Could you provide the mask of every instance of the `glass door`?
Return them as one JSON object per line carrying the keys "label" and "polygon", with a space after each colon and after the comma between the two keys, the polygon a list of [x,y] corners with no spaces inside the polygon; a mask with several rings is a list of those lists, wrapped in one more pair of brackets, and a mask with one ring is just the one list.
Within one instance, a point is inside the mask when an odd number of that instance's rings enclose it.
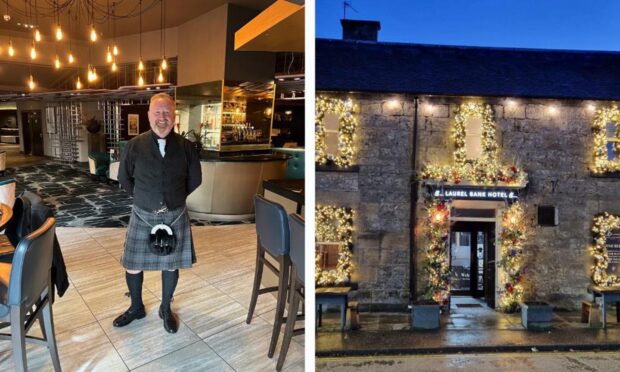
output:
{"label": "glass door", "polygon": [[471,296],[479,298],[485,297],[485,289],[489,282],[488,262],[494,258],[490,251],[494,249],[494,244],[490,243],[494,236],[491,232],[494,228],[494,223],[476,222],[455,222],[451,229],[450,238],[450,269],[451,293],[456,295]]}

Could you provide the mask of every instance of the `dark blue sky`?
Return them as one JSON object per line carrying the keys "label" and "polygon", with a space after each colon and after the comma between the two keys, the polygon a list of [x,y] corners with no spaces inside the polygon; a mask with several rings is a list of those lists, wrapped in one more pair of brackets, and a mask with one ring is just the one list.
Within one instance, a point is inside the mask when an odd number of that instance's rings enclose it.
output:
{"label": "dark blue sky", "polygon": [[[355,19],[377,20],[381,22],[379,41],[455,45],[564,49],[620,51],[620,0],[411,0],[349,0],[357,12],[349,9],[346,18]],[[340,20],[343,15],[343,0],[316,0],[316,36],[323,38],[341,38]]]}

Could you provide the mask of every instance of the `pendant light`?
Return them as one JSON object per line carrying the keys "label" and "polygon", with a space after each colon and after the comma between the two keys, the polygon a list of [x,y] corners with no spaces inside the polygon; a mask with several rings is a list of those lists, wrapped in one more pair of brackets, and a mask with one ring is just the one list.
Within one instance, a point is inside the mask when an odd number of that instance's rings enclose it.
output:
{"label": "pendant light", "polygon": [[143,65],[141,50],[142,52],[142,0],[139,0],[139,9],[140,13],[139,18],[139,32],[140,30],[139,39],[139,58],[138,69],[140,77],[138,81],[142,81],[142,84],[139,83],[139,85],[143,85],[142,71],[144,70],[144,63]]}
{"label": "pendant light", "polygon": [[37,56],[37,52],[36,50],[34,41],[32,41],[31,45],[30,56],[32,60],[35,60]]}
{"label": "pendant light", "polygon": [[9,42],[8,53],[10,57],[13,57],[15,53],[15,51],[13,47],[12,40],[9,40]]}
{"label": "pendant light", "polygon": [[56,54],[55,63],[55,67],[56,69],[60,69],[61,65],[61,64],[58,54]]}
{"label": "pendant light", "polygon": [[77,78],[76,85],[76,89],[78,89],[78,90],[82,88],[82,84],[80,80],[80,79],[79,75]]}
{"label": "pendant light", "polygon": [[[167,69],[167,65],[165,49],[165,0],[160,0],[161,2],[161,9],[160,36],[160,40],[161,46],[160,46],[162,54],[161,70],[165,70]],[[160,70],[160,72],[160,77],[162,74]],[[159,76],[158,79],[159,81]]]}
{"label": "pendant light", "polygon": [[28,84],[30,90],[34,90],[36,86],[36,85],[33,78],[32,74],[30,74]]}
{"label": "pendant light", "polygon": [[94,9],[94,0],[92,0],[91,3],[91,23],[90,38],[91,42],[96,42],[97,40],[97,33],[95,29]]}

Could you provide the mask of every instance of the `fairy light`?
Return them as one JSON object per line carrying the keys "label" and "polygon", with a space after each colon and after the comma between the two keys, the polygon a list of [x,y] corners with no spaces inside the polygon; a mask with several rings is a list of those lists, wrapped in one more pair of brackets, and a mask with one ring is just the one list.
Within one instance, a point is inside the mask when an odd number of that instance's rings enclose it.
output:
{"label": "fairy light", "polygon": [[344,207],[316,205],[315,221],[316,225],[315,233],[317,242],[338,242],[338,249],[339,255],[336,269],[328,270],[322,270],[319,264],[320,255],[315,251],[315,276],[317,285],[330,285],[349,282],[353,266],[352,259],[353,235],[353,226],[354,212],[349,208]]}
{"label": "fairy light", "polygon": [[[608,139],[607,128],[607,123],[616,123],[616,136],[620,141],[620,112],[615,104],[614,106],[606,108],[601,108],[597,110],[592,124],[593,142],[593,157],[594,163],[591,169],[593,173],[600,174],[620,171],[620,160],[609,160],[607,146]],[[616,148],[619,153],[620,149]]]}
{"label": "fairy light", "polygon": [[592,232],[594,243],[589,250],[594,259],[594,264],[592,267],[592,279],[595,285],[603,286],[607,287],[620,285],[620,278],[612,274],[608,274],[609,256],[607,248],[607,236],[611,234],[613,230],[620,229],[620,217],[605,212],[595,217],[593,223]]}
{"label": "fairy light", "polygon": [[[496,185],[500,183],[513,186],[525,186],[527,182],[527,174],[515,165],[502,165],[499,160],[498,147],[496,136],[496,125],[490,105],[471,102],[461,104],[456,111],[452,132],[455,148],[453,155],[453,164],[449,165],[429,164],[421,171],[421,179],[438,182],[449,182],[459,184],[464,181],[477,185]],[[465,145],[467,120],[472,117],[482,118],[482,157],[475,159],[467,159]]]}
{"label": "fairy light", "polygon": [[505,312],[513,312],[517,310],[519,303],[523,301],[523,288],[524,276],[522,272],[523,250],[526,239],[527,231],[524,215],[524,210],[518,202],[511,205],[507,210],[503,212],[501,222],[502,231],[499,237],[499,241],[501,256],[498,263],[499,273],[499,282],[502,286],[499,296],[499,309]]}
{"label": "fairy light", "polygon": [[[331,164],[336,166],[345,168],[349,167],[353,164],[357,150],[355,146],[355,134],[357,126],[357,121],[353,113],[358,109],[350,99],[345,100],[330,98],[320,96],[316,98],[316,113],[315,117],[316,137],[315,141],[316,151],[315,162],[320,165]],[[329,154],[325,140],[325,127],[323,120],[326,113],[334,113],[338,118],[338,154]]]}
{"label": "fairy light", "polygon": [[450,291],[449,278],[448,245],[448,240],[450,221],[450,205],[448,201],[440,200],[429,200],[425,202],[425,207],[427,218],[425,225],[424,234],[428,243],[425,250],[425,271],[428,276],[427,287],[425,293],[425,297],[431,298],[439,304],[444,304],[448,300]]}

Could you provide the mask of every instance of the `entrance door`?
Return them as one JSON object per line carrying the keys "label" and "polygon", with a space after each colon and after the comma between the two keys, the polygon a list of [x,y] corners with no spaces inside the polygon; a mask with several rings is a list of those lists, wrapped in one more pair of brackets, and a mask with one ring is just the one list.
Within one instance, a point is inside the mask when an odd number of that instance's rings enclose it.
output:
{"label": "entrance door", "polygon": [[[495,288],[494,283],[494,269],[492,275],[487,268],[494,264],[494,223],[486,222],[455,222],[451,228],[450,239],[450,264],[451,294],[469,296],[480,298],[485,298],[489,306],[494,306],[490,301],[490,297],[494,297]],[[493,296],[486,296],[492,291]]]}
{"label": "entrance door", "polygon": [[37,156],[44,156],[41,110],[34,110],[32,111],[22,111],[22,118],[24,141],[24,154],[31,154]]}

